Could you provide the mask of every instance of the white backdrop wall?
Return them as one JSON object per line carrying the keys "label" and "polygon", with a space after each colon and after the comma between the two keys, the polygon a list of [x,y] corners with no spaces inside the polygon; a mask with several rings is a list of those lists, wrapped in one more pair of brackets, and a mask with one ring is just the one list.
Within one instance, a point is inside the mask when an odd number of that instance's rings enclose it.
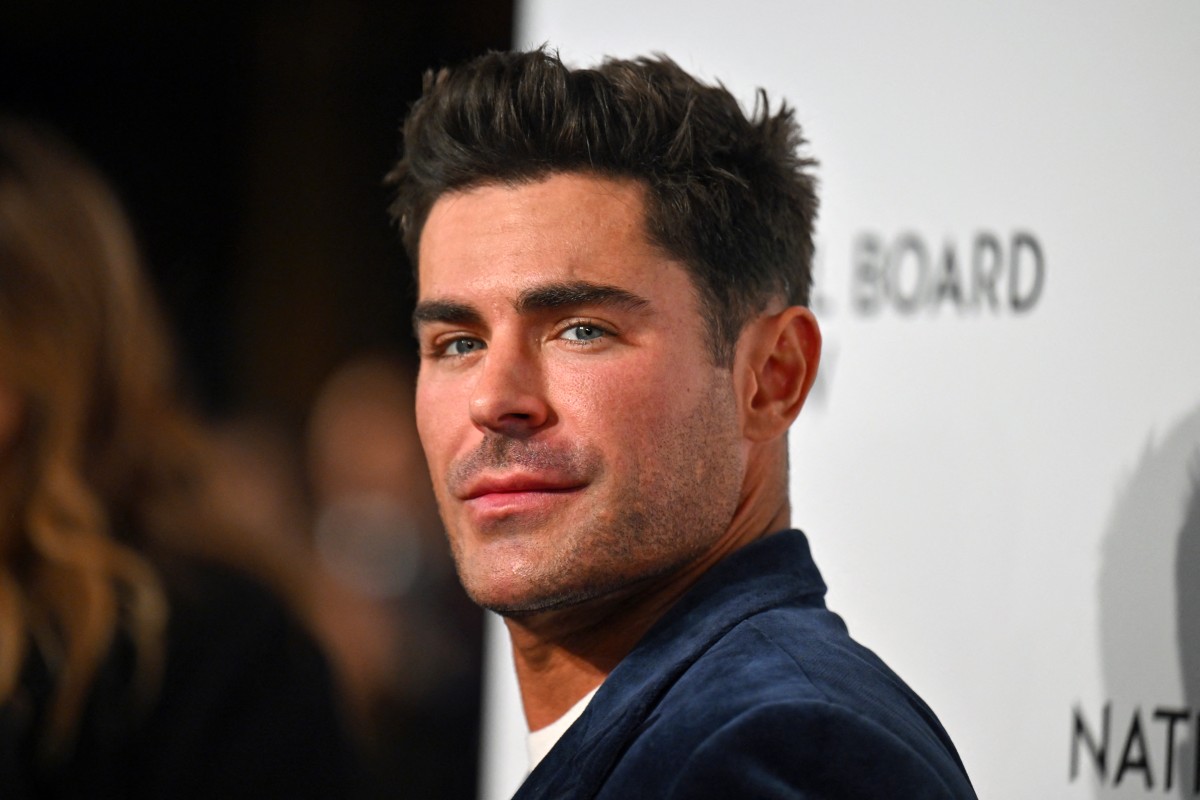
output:
{"label": "white backdrop wall", "polygon": [[[794,522],[807,531],[830,588],[829,605],[929,701],[953,736],[982,798],[1197,796],[1200,785],[1200,105],[1200,4],[1186,0],[957,3],[950,0],[877,3],[526,0],[519,10],[518,45],[550,44],[578,66],[609,56],[664,52],[701,77],[721,80],[747,103],[758,85],[793,105],[822,167],[817,311],[827,340],[820,384],[791,436]],[[524,775],[523,727],[503,631],[494,623],[483,797],[508,797]]]}

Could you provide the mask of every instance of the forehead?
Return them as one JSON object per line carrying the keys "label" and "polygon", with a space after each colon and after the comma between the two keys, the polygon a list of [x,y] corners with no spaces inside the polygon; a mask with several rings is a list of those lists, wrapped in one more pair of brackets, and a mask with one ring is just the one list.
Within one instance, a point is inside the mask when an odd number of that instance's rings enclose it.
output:
{"label": "forehead", "polygon": [[638,181],[564,172],[533,183],[484,185],[445,195],[433,205],[423,229],[419,249],[419,292],[421,299],[479,289],[516,293],[545,281],[591,281],[631,287],[650,287],[665,280],[676,285],[681,277],[690,291],[690,281],[682,264],[651,242],[646,231],[644,189]]}

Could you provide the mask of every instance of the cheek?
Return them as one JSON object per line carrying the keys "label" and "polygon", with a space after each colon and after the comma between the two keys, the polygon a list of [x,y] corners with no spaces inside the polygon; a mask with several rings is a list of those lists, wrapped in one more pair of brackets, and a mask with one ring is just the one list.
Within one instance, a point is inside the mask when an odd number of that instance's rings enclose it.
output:
{"label": "cheek", "polygon": [[685,366],[664,364],[648,359],[642,362],[613,364],[611,368],[572,376],[562,383],[553,404],[559,413],[574,420],[576,429],[613,444],[621,451],[656,446],[656,442],[679,427],[681,419],[693,412],[705,389],[701,383],[708,373]]}
{"label": "cheek", "polygon": [[415,415],[418,435],[428,463],[436,476],[439,467],[448,457],[446,453],[446,442],[454,428],[453,405],[446,397],[442,389],[432,386],[426,381],[418,379],[415,403]]}

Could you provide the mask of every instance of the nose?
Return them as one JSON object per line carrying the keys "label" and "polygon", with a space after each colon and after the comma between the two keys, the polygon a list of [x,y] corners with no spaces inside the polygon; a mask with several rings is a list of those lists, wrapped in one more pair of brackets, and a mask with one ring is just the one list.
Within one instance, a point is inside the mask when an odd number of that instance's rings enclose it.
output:
{"label": "nose", "polygon": [[551,422],[552,413],[545,394],[544,373],[536,356],[529,347],[514,343],[507,343],[492,339],[479,366],[470,401],[470,415],[475,426],[484,432],[491,431],[511,436],[527,436]]}

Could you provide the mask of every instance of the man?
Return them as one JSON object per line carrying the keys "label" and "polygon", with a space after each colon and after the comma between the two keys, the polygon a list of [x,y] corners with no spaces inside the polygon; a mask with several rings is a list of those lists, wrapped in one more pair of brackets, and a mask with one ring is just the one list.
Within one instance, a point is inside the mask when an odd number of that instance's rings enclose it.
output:
{"label": "man", "polygon": [[506,617],[535,760],[544,755],[516,796],[556,798],[848,797],[947,798],[975,797],[954,747],[931,711],[823,606],[824,587],[801,532],[789,530],[786,435],[814,380],[820,352],[820,331],[807,306],[816,198],[810,162],[796,153],[804,141],[789,109],[771,113],[764,95],[750,120],[724,88],[702,85],[665,58],[606,62],[595,70],[569,70],[550,52],[489,54],[431,77],[405,125],[405,155],[389,178],[398,191],[394,210],[419,278],[415,326],[422,356],[417,397],[418,425],[461,580],[474,601]]}

